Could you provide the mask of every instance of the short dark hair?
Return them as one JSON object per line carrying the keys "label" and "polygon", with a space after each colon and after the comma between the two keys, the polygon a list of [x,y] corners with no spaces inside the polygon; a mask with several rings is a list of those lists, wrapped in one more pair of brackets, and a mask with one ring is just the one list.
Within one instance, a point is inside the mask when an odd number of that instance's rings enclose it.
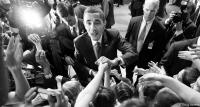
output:
{"label": "short dark hair", "polygon": [[60,17],[66,17],[70,15],[73,16],[75,16],[74,10],[72,5],[67,3],[60,2],[59,4],[58,2],[56,9]]}
{"label": "short dark hair", "polygon": [[116,96],[119,102],[121,103],[126,100],[129,99],[133,98],[134,95],[133,90],[134,92],[134,88],[130,87],[127,83],[123,82],[121,82],[117,84],[114,91],[115,91]]}
{"label": "short dark hair", "polygon": [[99,7],[95,6],[91,6],[87,8],[86,8],[84,12],[84,16],[86,13],[99,13],[100,18],[104,21],[105,21],[105,16],[103,12]]}
{"label": "short dark hair", "polygon": [[148,105],[144,102],[137,98],[134,98],[127,100],[122,103],[119,107],[148,107]]}
{"label": "short dark hair", "polygon": [[93,101],[94,107],[114,107],[114,106],[116,102],[116,98],[114,93],[111,89],[103,87],[100,87],[96,95],[96,97]]}

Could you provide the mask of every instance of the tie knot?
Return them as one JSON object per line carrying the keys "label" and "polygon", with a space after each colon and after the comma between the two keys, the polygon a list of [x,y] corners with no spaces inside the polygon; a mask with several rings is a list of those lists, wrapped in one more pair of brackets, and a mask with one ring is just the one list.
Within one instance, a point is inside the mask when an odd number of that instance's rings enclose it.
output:
{"label": "tie knot", "polygon": [[96,42],[95,45],[96,46],[100,46],[101,45],[100,42]]}

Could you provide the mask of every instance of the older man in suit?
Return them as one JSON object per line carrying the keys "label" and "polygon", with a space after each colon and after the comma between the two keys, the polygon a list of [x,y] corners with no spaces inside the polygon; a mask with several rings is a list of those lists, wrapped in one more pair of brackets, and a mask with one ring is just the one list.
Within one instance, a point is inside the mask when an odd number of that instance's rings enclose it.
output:
{"label": "older man in suit", "polygon": [[155,16],[159,8],[159,5],[160,1],[158,0],[145,0],[145,2],[143,6],[143,13],[145,13],[141,16],[133,17],[130,21],[128,28],[127,33],[125,37],[133,46],[133,49],[139,53],[139,59],[137,63],[133,63],[133,64],[127,67],[126,71],[126,75],[128,78],[132,78],[132,71],[134,68],[136,64],[137,66],[145,69],[148,68],[148,63],[149,61],[153,61],[157,62],[160,61],[161,57],[162,57],[163,53],[166,43],[164,40],[165,40],[165,35],[166,33],[164,25],[163,25],[159,22],[157,17]]}
{"label": "older man in suit", "polygon": [[[126,66],[136,61],[138,58],[137,54],[132,50],[132,48],[131,44],[121,37],[118,31],[109,29],[109,30],[105,29],[105,27],[106,23],[104,14],[101,9],[100,9],[96,7],[89,7],[85,10],[84,15],[84,24],[87,31],[88,32],[78,37],[74,40],[75,50],[75,55],[78,61],[81,63],[79,68],[80,72],[76,71],[77,74],[79,78],[82,83],[84,82],[87,84],[89,76],[89,74],[92,74],[96,72],[98,67],[95,63],[98,59],[108,63],[114,68],[120,71],[119,66],[120,65]],[[117,57],[117,50],[119,50],[124,54],[120,57]]]}

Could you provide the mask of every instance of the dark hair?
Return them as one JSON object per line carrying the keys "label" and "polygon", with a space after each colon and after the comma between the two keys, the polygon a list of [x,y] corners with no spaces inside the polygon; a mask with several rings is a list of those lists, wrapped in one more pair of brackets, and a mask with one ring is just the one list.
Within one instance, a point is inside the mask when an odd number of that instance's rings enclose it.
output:
{"label": "dark hair", "polygon": [[93,101],[94,107],[114,107],[114,106],[116,102],[116,98],[114,92],[110,89],[104,87],[100,87],[98,91],[94,100]]}
{"label": "dark hair", "polygon": [[69,81],[65,82],[62,86],[63,90],[65,94],[66,95],[67,95],[72,106],[74,106],[75,101],[78,95],[82,90],[83,88],[80,83],[81,82],[75,81]]}
{"label": "dark hair", "polygon": [[176,95],[177,94],[170,89],[168,88],[164,88],[160,90],[157,94],[155,98],[155,100],[154,107],[170,107],[175,104],[178,103],[182,102],[181,101],[181,99]]}
{"label": "dark hair", "polygon": [[122,103],[119,107],[147,107],[149,106],[137,98],[133,98],[128,100],[127,100]]}
{"label": "dark hair", "polygon": [[145,100],[144,98],[145,102],[148,102],[154,99],[157,93],[160,89],[164,87],[160,82],[156,81],[148,81],[150,82],[146,82],[143,87],[143,94],[145,98]]}
{"label": "dark hair", "polygon": [[186,68],[182,76],[183,76],[182,79],[182,81],[185,85],[190,86],[190,84],[195,82],[200,75],[200,73],[198,69],[193,67],[190,67]]}
{"label": "dark hair", "polygon": [[102,10],[99,8],[95,6],[91,6],[87,8],[86,8],[84,12],[84,16],[86,13],[99,13],[100,18],[104,21],[105,21],[105,16]]}
{"label": "dark hair", "polygon": [[126,83],[121,81],[121,82],[116,85],[115,89],[115,93],[117,98],[120,103],[121,103],[126,100],[129,99],[131,99],[134,95],[133,90],[135,89],[131,87]]}
{"label": "dark hair", "polygon": [[75,16],[74,10],[71,4],[61,2],[57,4],[57,8],[56,9],[57,11],[61,18],[62,17],[66,17],[70,15],[73,16]]}

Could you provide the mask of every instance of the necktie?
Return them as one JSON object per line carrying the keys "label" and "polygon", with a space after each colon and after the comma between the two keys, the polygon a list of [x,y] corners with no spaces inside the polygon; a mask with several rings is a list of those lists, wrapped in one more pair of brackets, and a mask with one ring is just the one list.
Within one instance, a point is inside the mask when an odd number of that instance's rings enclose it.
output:
{"label": "necktie", "polygon": [[138,38],[137,45],[137,51],[140,52],[143,45],[144,39],[146,34],[147,24],[146,22],[144,26],[144,27],[141,32]]}
{"label": "necktie", "polygon": [[71,32],[74,37],[77,37],[78,35],[76,31],[76,27],[73,27]]}
{"label": "necktie", "polygon": [[95,55],[97,59],[100,57],[101,50],[101,46],[100,42],[96,42],[96,44],[94,46]]}

